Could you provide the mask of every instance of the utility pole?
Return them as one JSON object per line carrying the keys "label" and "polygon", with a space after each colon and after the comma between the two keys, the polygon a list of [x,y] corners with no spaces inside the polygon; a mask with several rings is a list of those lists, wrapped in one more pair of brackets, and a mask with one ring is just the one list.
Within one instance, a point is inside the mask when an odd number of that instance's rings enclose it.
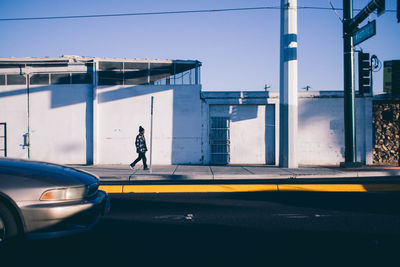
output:
{"label": "utility pole", "polygon": [[[356,161],[357,157],[356,152],[356,139],[355,116],[355,101],[354,78],[354,60],[353,37],[354,35],[363,34],[359,31],[357,32],[359,24],[371,14],[376,8],[378,11],[378,15],[382,14],[385,9],[385,0],[373,0],[353,18],[353,0],[343,0],[343,28],[344,70],[344,123],[345,145],[345,162],[340,163],[341,167],[361,167],[361,163]],[[365,40],[371,36],[363,36],[362,40]]]}
{"label": "utility pole", "polygon": [[280,118],[279,165],[283,168],[298,168],[297,153],[297,139],[298,117],[298,102],[297,98],[298,82],[297,53],[297,0],[281,0],[281,24],[280,28],[281,32],[280,37]]}
{"label": "utility pole", "polygon": [[342,167],[360,167],[361,163],[356,162],[356,147],[355,124],[355,101],[354,78],[354,59],[353,38],[351,33],[349,27],[353,14],[353,0],[343,0],[343,33],[344,63],[344,122],[345,144],[345,162],[340,163]]}

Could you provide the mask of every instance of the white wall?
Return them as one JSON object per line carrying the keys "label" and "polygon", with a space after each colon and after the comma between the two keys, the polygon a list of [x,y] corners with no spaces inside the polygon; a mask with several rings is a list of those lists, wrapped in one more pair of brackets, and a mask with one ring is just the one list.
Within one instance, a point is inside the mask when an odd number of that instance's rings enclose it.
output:
{"label": "white wall", "polygon": [[[226,116],[231,117],[231,164],[279,164],[279,112],[279,93],[253,92],[206,92],[201,94],[209,106],[209,116]],[[338,165],[344,161],[344,125],[343,102],[343,93],[336,91],[326,91],[322,92],[299,92],[298,160],[300,165]],[[373,134],[372,119],[372,97],[357,98],[356,97],[356,128],[357,150],[357,160],[366,164],[372,164],[372,138]],[[266,112],[265,105],[260,103],[268,103]],[[253,110],[257,106],[257,113]]]}
{"label": "white wall", "polygon": [[[48,161],[65,164],[86,164],[86,102],[89,89],[91,85],[52,85],[50,86],[31,86],[29,97],[30,153],[30,159],[35,160]],[[2,86],[0,90],[0,122],[7,122],[7,141],[8,157],[23,158],[28,158],[28,147],[24,145],[24,136],[28,131],[28,110],[27,91],[26,86]]]}
{"label": "white wall", "polygon": [[[97,121],[98,125],[97,142],[97,154],[98,164],[130,164],[137,156],[134,142],[139,126],[144,126],[148,149],[150,149],[150,142],[151,96],[154,96],[153,149],[153,164],[202,164],[201,150],[202,120],[200,95],[201,85],[182,85],[156,86],[146,85],[144,86],[124,86],[102,87],[97,88]],[[151,153],[147,153],[148,160]]]}
{"label": "white wall", "polygon": [[231,121],[230,124],[230,164],[266,164],[266,150],[265,118],[266,114],[265,105],[210,105],[210,117],[229,117]]}
{"label": "white wall", "polygon": [[[146,129],[146,137],[150,146],[150,98],[154,97],[153,164],[208,164],[210,151],[208,139],[209,129],[208,123],[211,116],[228,116],[231,120],[231,164],[273,164],[274,153],[276,159],[279,134],[272,135],[278,128],[270,124],[279,125],[279,106],[269,105],[265,108],[267,103],[273,103],[278,99],[276,95],[264,96],[259,93],[233,94],[209,94],[208,98],[200,97],[201,85],[181,85],[159,86],[143,85],[145,86],[120,86],[98,87],[96,91],[95,112],[95,141],[96,164],[129,164],[137,155],[133,144],[140,124]],[[85,164],[91,135],[91,105],[92,85],[52,85],[50,86],[31,86],[30,103],[31,159],[50,161],[66,164]],[[299,94],[299,133],[298,137],[299,165],[337,165],[344,160],[343,98],[338,92],[324,95],[316,92]],[[28,119],[26,86],[0,86],[0,122],[7,122],[8,157],[27,158],[28,150],[24,143],[24,135],[28,130]],[[356,124],[358,161],[372,165],[372,97],[356,98]]]}
{"label": "white wall", "polygon": [[7,123],[7,157],[22,158],[26,159],[28,156],[28,150],[27,146],[24,146],[24,136],[28,131],[27,93],[26,86],[17,85],[13,86],[0,86],[0,122],[4,122]]}
{"label": "white wall", "polygon": [[[299,98],[298,153],[299,164],[325,165],[339,165],[344,159],[344,128],[343,97],[320,97],[316,98],[312,97],[303,98]],[[368,164],[372,164],[372,98],[356,98],[356,128],[357,150],[357,160]]]}
{"label": "white wall", "polygon": [[37,160],[50,161],[65,164],[86,164],[86,107],[87,101],[92,101],[88,94],[91,90],[91,85],[82,85],[62,85],[40,86],[31,86],[30,103],[30,114],[31,148],[30,159]]}

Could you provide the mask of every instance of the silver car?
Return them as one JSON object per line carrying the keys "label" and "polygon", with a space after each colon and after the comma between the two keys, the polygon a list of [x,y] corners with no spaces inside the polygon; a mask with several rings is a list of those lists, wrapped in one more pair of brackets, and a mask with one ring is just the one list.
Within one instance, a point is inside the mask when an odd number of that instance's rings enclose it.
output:
{"label": "silver car", "polygon": [[0,163],[0,245],[17,237],[40,238],[57,237],[87,230],[96,224],[100,217],[109,211],[109,199],[107,193],[98,189],[99,181],[95,176],[72,168],[54,164],[21,160],[1,158]]}

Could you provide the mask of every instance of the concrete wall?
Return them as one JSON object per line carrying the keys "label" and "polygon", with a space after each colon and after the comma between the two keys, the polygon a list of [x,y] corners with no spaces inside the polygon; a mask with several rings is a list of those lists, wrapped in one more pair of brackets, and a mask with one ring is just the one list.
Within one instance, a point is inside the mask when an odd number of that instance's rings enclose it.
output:
{"label": "concrete wall", "polygon": [[[299,164],[308,165],[306,164],[339,165],[344,159],[344,146],[343,97],[303,97],[299,98],[299,105],[298,156]],[[356,98],[356,129],[357,151],[357,160],[368,164],[372,164],[372,97]]]}
{"label": "concrete wall", "polygon": [[[90,97],[87,92],[90,92],[91,85],[53,85],[51,86],[31,86],[29,92],[29,116],[30,138],[30,159],[48,161],[66,164],[81,164],[86,163],[86,103]],[[28,131],[28,95],[26,86],[0,86],[0,122],[7,122],[7,148],[8,156],[18,158],[28,158],[28,150],[27,141],[25,136]]]}
{"label": "concrete wall", "polygon": [[[143,86],[129,86],[97,87],[97,106],[96,110],[97,124],[97,164],[130,164],[137,156],[134,142],[139,126],[144,126],[148,149],[150,146],[151,96],[154,96],[153,139],[153,164],[202,164],[202,107],[200,97],[201,85],[184,85],[156,86],[147,85]],[[150,153],[146,153],[149,160]]]}
{"label": "concrete wall", "polygon": [[86,119],[87,113],[87,102],[92,100],[90,94],[92,85],[70,85],[32,86],[30,97],[30,141],[31,145],[30,158],[34,160],[38,160],[49,161],[66,164],[82,164],[86,163],[86,154],[87,136],[86,131],[87,123]]}
{"label": "concrete wall", "polygon": [[265,145],[268,140],[266,140],[265,124],[266,112],[265,105],[210,105],[209,117],[230,117],[230,164],[266,164],[266,147]]}
{"label": "concrete wall", "polygon": [[[210,116],[218,115],[231,117],[231,163],[246,164],[261,164],[279,165],[279,93],[275,92],[203,92],[202,96],[209,107]],[[323,92],[299,92],[298,162],[302,165],[339,165],[344,159],[344,148],[343,93],[338,91],[325,91]],[[356,118],[357,160],[366,164],[372,164],[372,97],[356,98]]]}
{"label": "concrete wall", "polygon": [[[230,164],[278,164],[279,124],[278,93],[258,92],[201,92],[201,85],[135,86],[110,86],[96,87],[94,94],[92,84],[66,85],[31,86],[29,98],[30,108],[30,158],[66,164],[85,164],[94,159],[94,164],[128,164],[137,156],[134,145],[134,140],[140,124],[146,129],[146,137],[150,146],[150,98],[154,96],[153,164],[210,164],[209,121],[211,116],[226,116],[230,118]],[[299,117],[298,154],[299,164],[338,165],[344,158],[343,95],[339,92],[300,92],[299,97]],[[28,158],[28,149],[24,137],[28,130],[28,99],[26,86],[0,86],[0,122],[7,122],[7,151],[9,157]],[[372,165],[372,97],[356,98],[356,123],[358,161]]]}
{"label": "concrete wall", "polygon": [[[276,141],[278,137],[278,129],[275,124],[279,122],[277,107],[277,99],[271,99],[268,92],[202,92],[202,98],[205,104],[208,108],[208,125],[211,117],[230,117],[230,164],[263,164],[274,165],[277,161]],[[208,148],[205,152],[206,163],[210,163],[210,144],[207,140]],[[207,132],[211,132],[208,126]]]}
{"label": "concrete wall", "polygon": [[25,145],[24,136],[28,131],[28,122],[27,99],[27,91],[26,86],[0,86],[0,122],[7,124],[7,156],[17,158],[28,158],[28,147]]}

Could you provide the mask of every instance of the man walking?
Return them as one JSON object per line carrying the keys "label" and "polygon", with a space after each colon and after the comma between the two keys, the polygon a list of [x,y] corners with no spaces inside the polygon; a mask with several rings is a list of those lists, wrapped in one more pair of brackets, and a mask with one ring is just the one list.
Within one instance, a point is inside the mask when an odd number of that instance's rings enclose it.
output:
{"label": "man walking", "polygon": [[137,135],[135,143],[138,156],[136,160],[130,164],[130,167],[133,171],[133,169],[137,162],[139,162],[141,159],[143,162],[143,166],[144,170],[148,170],[147,163],[146,164],[147,160],[145,154],[147,150],[146,142],[144,134],[144,128],[141,127],[143,126],[139,126],[139,134]]}

